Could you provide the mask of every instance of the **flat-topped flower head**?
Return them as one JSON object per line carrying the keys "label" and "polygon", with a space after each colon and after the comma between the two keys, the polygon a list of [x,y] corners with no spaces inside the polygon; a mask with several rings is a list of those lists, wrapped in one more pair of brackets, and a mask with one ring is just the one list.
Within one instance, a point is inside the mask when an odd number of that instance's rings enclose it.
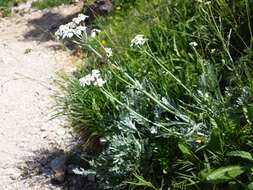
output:
{"label": "flat-topped flower head", "polygon": [[84,77],[79,79],[80,85],[84,87],[84,86],[89,85],[91,85],[91,77],[87,75]]}
{"label": "flat-topped flower head", "polygon": [[78,15],[78,18],[82,19],[83,21],[87,19],[89,16],[85,15],[81,13]]}
{"label": "flat-topped flower head", "polygon": [[87,75],[79,79],[79,81],[80,85],[84,87],[87,86],[92,86],[90,85],[101,87],[107,82],[101,78],[101,76],[100,71],[95,69],[96,70],[92,70],[91,74],[87,74]]}
{"label": "flat-topped flower head", "polygon": [[79,14],[78,17],[75,18],[74,17],[72,21],[77,24],[79,24],[84,21],[87,20],[85,19],[89,17],[88,16],[83,14]]}
{"label": "flat-topped flower head", "polygon": [[75,27],[77,26],[76,23],[72,22],[70,22],[65,25],[65,26],[71,29],[77,28]]}
{"label": "flat-topped flower head", "polygon": [[77,26],[75,30],[73,31],[75,31],[75,35],[80,36],[84,33],[86,33],[86,31],[87,27],[83,26]]}
{"label": "flat-topped flower head", "polygon": [[67,38],[71,38],[73,37],[75,32],[74,33],[74,29],[71,28],[67,25],[61,25],[57,31],[56,30],[55,34],[58,39],[62,38],[63,39]]}
{"label": "flat-topped flower head", "polygon": [[94,83],[95,86],[101,87],[107,82],[101,78],[98,78]]}
{"label": "flat-topped flower head", "polygon": [[146,43],[148,39],[146,38],[145,38],[143,34],[139,34],[137,35],[131,40],[131,44],[130,47],[136,46],[140,46],[145,44]]}
{"label": "flat-topped flower head", "polygon": [[94,69],[93,71],[92,69],[92,74],[95,78],[99,78],[100,76],[100,71],[96,69]]}
{"label": "flat-topped flower head", "polygon": [[82,23],[81,22],[85,20],[88,16],[87,16],[83,14],[79,14],[78,17],[75,18],[70,22],[64,25],[61,25],[57,31],[56,30],[55,34],[58,40],[59,39],[72,38],[72,37],[77,36],[78,38],[85,33],[87,33],[87,27]]}
{"label": "flat-topped flower head", "polygon": [[198,45],[198,43],[196,42],[190,42],[189,45],[193,47],[199,46]]}

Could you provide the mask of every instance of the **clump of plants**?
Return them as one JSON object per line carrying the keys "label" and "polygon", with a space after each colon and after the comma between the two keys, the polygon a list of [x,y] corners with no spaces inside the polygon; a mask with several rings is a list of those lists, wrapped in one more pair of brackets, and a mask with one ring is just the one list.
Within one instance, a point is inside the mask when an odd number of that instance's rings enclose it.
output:
{"label": "clump of plants", "polygon": [[24,0],[0,0],[0,15],[3,16],[9,16],[11,13],[11,7],[16,6],[18,3],[26,1]]}
{"label": "clump of plants", "polygon": [[252,122],[253,110],[252,69],[251,64],[253,56],[252,47],[252,1],[248,0],[233,1],[219,0],[208,1],[202,0],[179,0],[175,1],[159,0],[140,0],[132,2],[116,2],[127,8],[116,8],[114,15],[106,18],[98,18],[94,25],[102,31],[89,38],[86,31],[76,36],[70,38],[88,53],[88,57],[83,67],[71,77],[65,77],[64,82],[61,86],[65,94],[57,98],[59,115],[66,115],[72,123],[72,127],[77,131],[86,143],[95,146],[93,142],[102,147],[102,151],[90,161],[90,166],[96,173],[100,189],[195,189],[253,189],[253,159],[252,155],[253,141],[253,133]]}

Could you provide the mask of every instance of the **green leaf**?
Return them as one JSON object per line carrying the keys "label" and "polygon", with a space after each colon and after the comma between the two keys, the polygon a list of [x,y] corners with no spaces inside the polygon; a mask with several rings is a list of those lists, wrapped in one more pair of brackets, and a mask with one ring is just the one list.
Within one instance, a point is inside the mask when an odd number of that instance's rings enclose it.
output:
{"label": "green leaf", "polygon": [[190,149],[191,148],[184,143],[180,142],[179,142],[178,146],[181,151],[185,157],[191,161],[196,163],[196,161],[197,163],[199,159],[198,158]]}
{"label": "green leaf", "polygon": [[200,171],[198,175],[202,180],[203,178],[203,180],[207,178],[207,177],[210,173],[211,172],[214,170],[209,171],[208,169],[204,169]]}
{"label": "green leaf", "polygon": [[253,190],[253,181],[251,181],[246,188],[246,190]]}
{"label": "green leaf", "polygon": [[253,159],[252,155],[248,152],[244,151],[232,151],[228,153],[227,156],[236,157],[238,157],[252,161],[253,161]]}
{"label": "green leaf", "polygon": [[[210,140],[208,144],[208,149],[214,152],[221,151],[222,149],[223,144],[221,131],[218,129],[214,129],[211,134],[211,136]],[[213,125],[217,126],[218,124],[214,122],[216,121],[212,120]]]}
{"label": "green leaf", "polygon": [[226,167],[222,167],[218,169],[215,170],[208,175],[207,174],[206,180],[210,183],[220,183],[224,182],[229,181],[244,173],[248,168],[247,167],[237,166],[228,166]]}

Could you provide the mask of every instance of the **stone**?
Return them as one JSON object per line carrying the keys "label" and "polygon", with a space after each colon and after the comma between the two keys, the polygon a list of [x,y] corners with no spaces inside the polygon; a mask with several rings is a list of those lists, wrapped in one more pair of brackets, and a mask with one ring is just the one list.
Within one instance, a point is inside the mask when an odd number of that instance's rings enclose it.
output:
{"label": "stone", "polygon": [[53,176],[54,176],[52,180],[57,183],[63,183],[65,178],[66,172],[66,167],[67,157],[66,155],[62,155],[58,157],[57,157],[50,162],[50,166],[54,174]]}
{"label": "stone", "polygon": [[96,2],[98,6],[97,6],[99,11],[103,13],[109,14],[108,13],[112,12],[113,8],[113,5],[111,1],[109,0],[97,0]]}
{"label": "stone", "polygon": [[88,23],[90,23],[98,16],[105,16],[109,14],[113,11],[113,4],[111,0],[96,0],[94,3],[94,4],[87,8],[86,12],[84,13],[89,16],[88,21]]}

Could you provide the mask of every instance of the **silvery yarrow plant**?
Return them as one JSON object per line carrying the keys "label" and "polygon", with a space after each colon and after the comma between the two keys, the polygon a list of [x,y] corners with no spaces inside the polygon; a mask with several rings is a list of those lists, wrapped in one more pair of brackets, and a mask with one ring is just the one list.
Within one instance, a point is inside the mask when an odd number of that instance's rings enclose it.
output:
{"label": "silvery yarrow plant", "polygon": [[76,17],[74,19],[73,17],[72,21],[64,25],[61,25],[57,31],[55,33],[56,38],[60,40],[66,40],[68,39],[73,41],[75,40],[72,38],[82,39],[84,38],[87,39],[89,35],[91,37],[96,37],[97,35],[100,31],[99,29],[91,29],[91,31],[88,31],[88,27],[85,24],[86,19],[90,16],[88,16],[81,13]]}
{"label": "silvery yarrow plant", "polygon": [[131,133],[129,134],[126,133],[122,134],[116,134],[108,136],[104,139],[106,145],[105,149],[99,157],[89,162],[93,170],[96,171],[96,176],[98,180],[101,189],[116,189],[114,190],[123,189],[127,185],[125,180],[126,176],[132,175],[136,170],[139,166],[141,157],[143,150],[143,146],[142,141],[138,139]]}

